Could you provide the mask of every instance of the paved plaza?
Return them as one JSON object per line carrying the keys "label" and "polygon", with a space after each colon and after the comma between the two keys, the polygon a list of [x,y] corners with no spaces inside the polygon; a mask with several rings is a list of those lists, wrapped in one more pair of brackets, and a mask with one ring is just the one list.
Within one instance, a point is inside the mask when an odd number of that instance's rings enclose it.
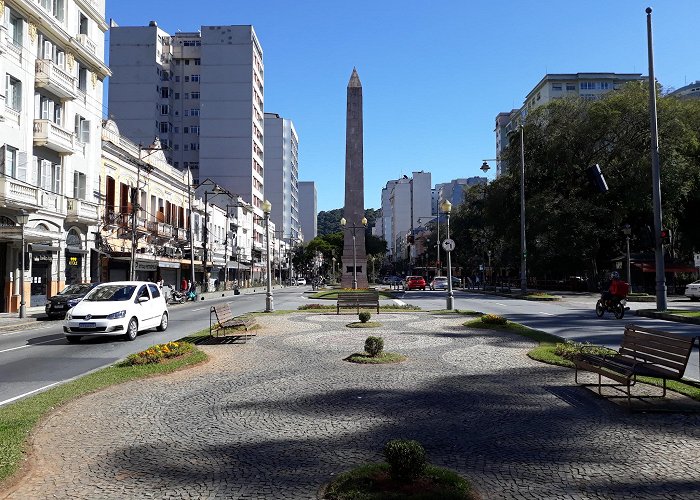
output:
{"label": "paved plaza", "polygon": [[[34,435],[30,472],[9,494],[9,498],[315,498],[321,486],[342,471],[368,461],[380,461],[383,444],[393,438],[411,438],[423,442],[432,463],[454,469],[471,480],[484,499],[605,498],[618,499],[697,498],[700,494],[700,415],[629,413],[573,384],[573,371],[532,361],[525,354],[534,344],[520,336],[463,328],[466,317],[415,313],[382,313],[372,317],[384,326],[373,329],[351,329],[346,327],[357,315],[296,314],[260,317],[261,328],[249,343],[202,346],[212,361],[176,374],[128,383],[81,398],[55,412]],[[386,350],[407,355],[409,360],[395,365],[357,365],[342,361],[347,355],[361,350],[367,335],[383,336]]]}

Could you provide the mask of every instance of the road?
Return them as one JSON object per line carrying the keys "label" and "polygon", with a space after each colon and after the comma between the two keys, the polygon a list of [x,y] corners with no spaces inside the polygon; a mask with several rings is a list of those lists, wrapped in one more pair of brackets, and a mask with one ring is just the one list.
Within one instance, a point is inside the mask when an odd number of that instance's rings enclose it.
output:
{"label": "road", "polygon": [[[0,406],[111,364],[152,345],[178,339],[209,326],[209,309],[211,305],[228,301],[234,314],[264,310],[265,295],[258,293],[189,303],[170,307],[170,322],[167,332],[150,331],[143,333],[132,343],[114,337],[88,338],[77,344],[68,344],[63,335],[61,321],[39,321],[36,328],[0,335]],[[455,291],[455,308],[502,315],[513,321],[571,340],[588,342],[618,348],[624,325],[629,322],[691,336],[700,336],[700,326],[675,323],[634,316],[634,310],[640,308],[654,308],[654,303],[629,303],[631,309],[623,320],[615,320],[611,313],[597,319],[594,310],[596,296],[570,294],[559,302],[535,302],[478,294],[467,291]],[[300,304],[323,301],[309,299],[303,294],[312,290],[310,286],[274,290],[275,310],[296,310]],[[399,300],[416,305],[425,310],[445,309],[445,291],[411,291],[399,295]],[[692,356],[685,376],[700,381],[700,356],[696,351]],[[671,307],[696,309],[700,306],[696,303],[674,301]]]}
{"label": "road", "polygon": [[[63,334],[62,321],[38,321],[35,329],[0,334],[0,406],[111,364],[133,353],[143,350],[152,345],[178,339],[209,326],[209,309],[211,305],[227,301],[235,315],[263,310],[265,306],[265,293],[255,293],[188,303],[169,307],[170,319],[167,331],[159,332],[152,330],[140,334],[132,343],[116,337],[100,337],[84,338],[79,344],[68,344]],[[276,310],[295,309],[307,300],[302,294],[311,287],[289,287],[274,291],[274,305]]]}
{"label": "road", "polygon": [[[455,309],[480,311],[486,313],[502,315],[512,321],[571,340],[602,345],[618,349],[625,324],[630,323],[695,337],[700,335],[700,326],[653,319],[634,315],[636,309],[654,309],[655,303],[628,303],[630,309],[622,320],[616,320],[611,313],[606,313],[603,318],[597,318],[595,311],[595,303],[598,297],[588,294],[566,294],[561,301],[544,302],[520,300],[497,296],[477,294],[466,291],[455,291]],[[407,303],[417,305],[424,309],[444,309],[446,300],[444,291],[411,291],[403,294],[402,300]],[[700,355],[695,347],[684,377],[700,381]],[[700,304],[691,302],[686,299],[675,299],[669,304],[669,308],[700,310]]]}

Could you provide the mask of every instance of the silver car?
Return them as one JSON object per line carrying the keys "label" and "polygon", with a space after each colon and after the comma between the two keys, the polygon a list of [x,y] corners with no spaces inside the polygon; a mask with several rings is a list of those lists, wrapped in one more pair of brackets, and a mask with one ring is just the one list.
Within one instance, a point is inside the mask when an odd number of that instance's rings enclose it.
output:
{"label": "silver car", "polygon": [[691,301],[696,301],[700,300],[700,280],[691,283],[686,286],[685,292],[685,296],[689,297]]}

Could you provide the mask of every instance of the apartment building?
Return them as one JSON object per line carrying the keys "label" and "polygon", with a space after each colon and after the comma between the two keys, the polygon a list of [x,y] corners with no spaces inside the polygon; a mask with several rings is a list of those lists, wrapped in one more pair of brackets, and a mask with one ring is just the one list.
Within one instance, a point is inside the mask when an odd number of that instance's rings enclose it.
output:
{"label": "apartment building", "polygon": [[[284,118],[275,113],[264,113],[264,159],[265,169],[264,174],[265,197],[272,204],[271,218],[279,232],[278,237],[291,241],[301,239],[300,212],[300,202],[303,198],[300,191],[298,155],[299,140],[292,121]],[[311,239],[305,234],[306,239]]]}
{"label": "apartment building", "polygon": [[303,240],[310,241],[316,237],[318,233],[317,228],[317,192],[315,182],[311,181],[299,181],[300,213],[300,223]]}
{"label": "apartment building", "polygon": [[[104,18],[104,0],[0,0],[0,166],[0,312],[17,312],[22,296],[27,307],[42,305],[65,285],[95,280],[97,258],[94,243],[99,220],[99,185],[103,80],[111,73],[104,62],[104,34],[108,27]],[[28,213],[28,222],[20,226],[18,216]],[[22,254],[24,257],[24,283],[20,282]]]}
{"label": "apartment building", "polygon": [[675,90],[668,95],[675,97],[679,99],[700,99],[700,80],[691,83]]}
{"label": "apartment building", "polygon": [[484,185],[488,182],[486,177],[472,177],[464,178],[454,179],[446,183],[440,183],[435,185],[435,195],[432,206],[433,214],[437,215],[439,205],[445,200],[449,200],[454,209],[464,202],[467,191],[472,187],[478,185]]}
{"label": "apartment building", "polygon": [[507,172],[508,166],[500,159],[509,143],[508,136],[516,130],[521,122],[526,118],[528,112],[555,99],[570,97],[576,97],[587,100],[596,100],[606,93],[620,88],[627,83],[647,79],[640,73],[621,73],[592,72],[588,73],[558,74],[546,74],[526,96],[522,108],[497,114],[495,128],[496,140],[497,176]]}
{"label": "apartment building", "polygon": [[253,239],[257,245],[262,245],[263,237],[264,163],[264,72],[262,47],[252,26],[202,26],[200,31],[170,34],[159,28],[154,20],[146,27],[119,27],[114,23],[110,30],[110,65],[113,73],[109,85],[109,114],[118,124],[122,133],[138,144],[150,144],[156,136],[167,149],[166,158],[176,169],[191,169],[196,183],[208,178],[253,206],[254,214]]}

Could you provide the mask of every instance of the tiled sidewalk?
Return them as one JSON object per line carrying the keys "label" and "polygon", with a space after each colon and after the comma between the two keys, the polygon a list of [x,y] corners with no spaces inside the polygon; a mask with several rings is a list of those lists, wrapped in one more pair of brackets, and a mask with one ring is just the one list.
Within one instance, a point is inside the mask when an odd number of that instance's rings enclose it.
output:
{"label": "tiled sidewalk", "polygon": [[[403,436],[423,442],[433,463],[451,468],[471,479],[483,498],[649,498],[696,498],[700,489],[700,415],[629,414],[573,385],[573,371],[532,362],[525,354],[533,344],[515,335],[464,329],[464,317],[420,313],[380,314],[372,317],[384,327],[363,330],[344,327],[356,316],[300,314],[262,317],[259,334],[245,345],[228,344],[203,347],[213,357],[210,363],[165,377],[125,384],[85,397],[58,410],[35,435],[32,471],[8,497],[13,498],[315,498],[321,485],[340,472],[364,462],[381,460],[381,448],[387,440]],[[382,335],[386,350],[407,354],[408,361],[394,365],[353,365],[341,359],[361,349],[367,335]]]}

